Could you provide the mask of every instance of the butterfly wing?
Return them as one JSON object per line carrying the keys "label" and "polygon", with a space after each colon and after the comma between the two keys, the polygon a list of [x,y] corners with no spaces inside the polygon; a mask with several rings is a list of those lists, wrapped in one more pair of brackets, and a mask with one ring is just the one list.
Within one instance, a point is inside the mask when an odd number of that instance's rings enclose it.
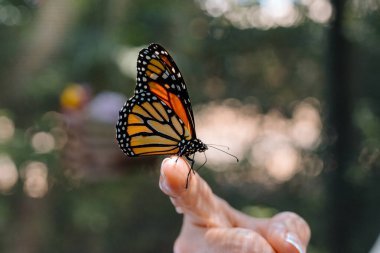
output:
{"label": "butterfly wing", "polygon": [[166,50],[161,46],[157,44],[151,44],[149,47],[140,51],[137,63],[137,79],[138,85],[136,92],[142,92],[147,91],[152,93],[159,97],[168,107],[176,113],[188,129],[194,138],[196,138],[194,119],[192,108],[185,82],[177,66],[172,58]]}
{"label": "butterfly wing", "polygon": [[124,105],[119,114],[119,120],[117,124],[117,139],[122,150],[129,156],[168,154],[175,154],[179,153],[179,147],[178,143],[184,138],[190,136],[184,125],[175,113],[168,108],[165,103],[161,101],[155,96],[144,95],[142,100],[140,94],[133,97]]}
{"label": "butterfly wing", "polygon": [[195,137],[194,123],[191,105],[184,81],[177,67],[172,59],[166,51],[160,46],[156,44],[152,44],[146,49],[141,50],[139,54],[137,66],[137,86],[135,90],[135,95],[128,100],[119,113],[119,119],[117,125],[117,139],[121,149],[129,156],[151,155],[164,154],[178,154],[180,147],[179,143],[191,140]]}

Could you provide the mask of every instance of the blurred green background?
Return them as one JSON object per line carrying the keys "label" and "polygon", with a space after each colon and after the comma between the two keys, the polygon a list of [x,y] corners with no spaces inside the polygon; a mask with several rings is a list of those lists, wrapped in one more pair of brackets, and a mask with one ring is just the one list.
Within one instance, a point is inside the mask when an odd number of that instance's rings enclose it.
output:
{"label": "blurred green background", "polygon": [[[255,216],[266,217],[281,211],[293,211],[305,218],[312,230],[309,252],[370,252],[380,232],[380,78],[378,67],[380,60],[380,2],[375,0],[330,1],[326,0],[198,0],[191,1],[167,0],[156,1],[103,0],[0,0],[0,253],[42,252],[170,252],[181,225],[181,215],[177,214],[168,199],[158,188],[159,167],[162,157],[145,159],[128,159],[118,148],[114,138],[117,113],[127,97],[133,95],[137,52],[152,42],[160,43],[170,52],[180,68],[187,84],[194,108],[198,137],[206,142],[230,146],[229,152],[242,159],[237,165],[229,156],[215,150],[206,151],[208,162],[200,172],[215,192],[238,209]],[[197,158],[197,164],[203,163],[205,157],[201,153]]]}

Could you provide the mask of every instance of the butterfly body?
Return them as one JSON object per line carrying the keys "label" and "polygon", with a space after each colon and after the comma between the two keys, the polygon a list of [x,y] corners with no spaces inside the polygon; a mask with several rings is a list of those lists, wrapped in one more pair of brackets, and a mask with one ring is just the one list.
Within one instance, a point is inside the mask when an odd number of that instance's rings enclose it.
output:
{"label": "butterfly body", "polygon": [[152,44],[148,47],[140,51],[137,62],[137,83],[134,96],[130,98],[119,112],[119,119],[116,126],[117,131],[116,136],[120,147],[125,154],[132,157],[138,156],[157,155],[166,155],[175,154],[179,156],[184,156],[191,160],[189,156],[197,152],[204,152],[208,147],[200,140],[196,136],[193,113],[186,85],[178,68],[171,57],[164,48],[157,44]]}

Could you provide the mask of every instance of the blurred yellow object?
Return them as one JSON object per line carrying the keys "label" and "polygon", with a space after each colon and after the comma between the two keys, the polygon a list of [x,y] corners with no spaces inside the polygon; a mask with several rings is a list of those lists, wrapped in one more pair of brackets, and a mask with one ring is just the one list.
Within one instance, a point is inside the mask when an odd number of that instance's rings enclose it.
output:
{"label": "blurred yellow object", "polygon": [[77,110],[82,108],[86,103],[87,102],[89,97],[88,90],[83,86],[79,84],[71,83],[73,84],[70,84],[65,88],[61,94],[60,98],[60,102],[63,109],[73,110]]}

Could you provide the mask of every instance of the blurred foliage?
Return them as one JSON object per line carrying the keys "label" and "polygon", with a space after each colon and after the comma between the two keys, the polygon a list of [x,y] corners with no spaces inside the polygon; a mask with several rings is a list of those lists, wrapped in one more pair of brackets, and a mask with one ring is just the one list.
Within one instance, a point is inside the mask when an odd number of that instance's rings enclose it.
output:
{"label": "blurred foliage", "polygon": [[[186,80],[193,104],[234,98],[244,103],[255,103],[263,113],[276,109],[289,117],[296,103],[310,97],[318,101],[323,119],[330,107],[326,99],[327,81],[328,44],[327,35],[329,24],[308,19],[303,6],[297,6],[300,16],[297,25],[240,29],[225,17],[208,15],[197,1],[164,0],[160,1],[96,0],[68,1],[54,0],[0,0],[0,132],[0,174],[14,176],[13,167],[17,168],[18,179],[13,187],[2,191],[0,198],[0,252],[170,252],[180,229],[181,218],[157,187],[158,172],[151,172],[150,167],[159,168],[159,163],[147,164],[148,169],[134,168],[116,176],[100,176],[90,179],[73,177],[64,168],[59,140],[66,137],[61,130],[62,120],[56,112],[60,112],[60,94],[72,82],[86,84],[94,95],[107,89],[130,96],[133,92],[136,77],[127,74],[118,61],[122,51],[142,47],[152,42],[160,43],[172,53]],[[377,68],[380,61],[380,19],[378,2],[353,0],[346,3],[343,34],[349,44],[348,56],[349,62],[347,89],[353,102],[352,124],[355,129],[348,167],[343,176],[350,189],[347,193],[354,209],[341,212],[341,218],[349,232],[345,242],[351,252],[368,252],[379,233],[380,169],[380,78]],[[204,169],[200,173],[211,185],[215,192],[237,208],[253,215],[266,216],[285,210],[296,212],[306,219],[312,229],[310,253],[331,252],[330,240],[335,237],[329,229],[328,197],[333,189],[326,187],[328,168],[313,177],[298,172],[291,180],[274,185],[252,183],[228,184],[229,172],[214,172]],[[28,195],[33,188],[27,186],[27,171],[32,171],[48,182],[48,191],[39,195]],[[324,153],[335,137],[325,134],[318,149],[311,152],[323,160]],[[258,6],[261,1],[241,1],[250,6]],[[242,161],[238,170],[247,170],[248,161]],[[48,143],[52,135],[55,147],[50,149]],[[323,126],[327,130],[332,127],[326,119]],[[28,167],[34,161],[43,167]],[[49,175],[44,179],[45,164]]]}

